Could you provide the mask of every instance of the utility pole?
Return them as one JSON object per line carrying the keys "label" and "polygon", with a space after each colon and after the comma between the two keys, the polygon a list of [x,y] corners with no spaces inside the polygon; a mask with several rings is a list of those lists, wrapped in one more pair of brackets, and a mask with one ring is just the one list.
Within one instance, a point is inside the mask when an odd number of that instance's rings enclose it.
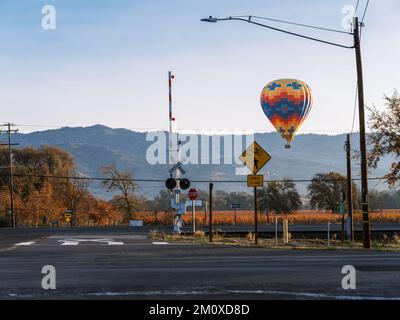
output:
{"label": "utility pole", "polygon": [[350,234],[350,239],[353,243],[354,241],[353,218],[353,210],[352,189],[352,180],[351,159],[351,151],[350,134],[347,134],[347,140],[345,146],[346,151],[347,167],[347,197],[348,215]]}
{"label": "utility pole", "polygon": [[341,217],[341,240],[343,244],[345,241],[345,222],[344,211],[345,213],[344,207],[345,193],[342,191],[340,194],[340,201],[339,206]]}
{"label": "utility pole", "polygon": [[12,228],[16,228],[16,224],[14,208],[14,192],[13,171],[13,163],[12,146],[18,145],[18,143],[11,143],[11,135],[12,133],[16,133],[19,131],[16,129],[12,130],[11,127],[15,125],[9,123],[2,125],[7,127],[8,143],[6,144],[0,144],[0,145],[4,146],[8,146],[9,162],[9,178],[10,200],[10,220],[12,227]]}
{"label": "utility pole", "polygon": [[203,226],[205,227],[207,223],[207,215],[208,205],[208,201],[205,201],[204,212],[204,222]]}
{"label": "utility pole", "polygon": [[209,183],[209,241],[212,242],[212,197],[213,187],[213,183]]}
{"label": "utility pole", "polygon": [[367,160],[366,142],[365,123],[365,114],[364,110],[365,106],[364,99],[364,92],[363,77],[361,53],[360,34],[360,26],[358,17],[355,17],[353,22],[354,32],[353,30],[354,38],[354,45],[356,54],[357,74],[359,109],[360,142],[361,164],[361,179],[362,209],[363,240],[364,248],[369,249],[371,245],[370,222],[369,218],[368,197],[368,183]]}
{"label": "utility pole", "polygon": [[255,243],[257,246],[258,242],[258,216],[257,209],[258,211],[257,204],[257,187],[254,187],[254,205],[255,223]]}

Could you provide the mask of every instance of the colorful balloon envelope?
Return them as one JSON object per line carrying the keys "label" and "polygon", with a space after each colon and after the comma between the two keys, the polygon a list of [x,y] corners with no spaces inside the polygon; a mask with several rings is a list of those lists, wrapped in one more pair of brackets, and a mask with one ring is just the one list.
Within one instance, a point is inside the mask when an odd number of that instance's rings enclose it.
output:
{"label": "colorful balloon envelope", "polygon": [[261,105],[265,114],[277,131],[288,143],[285,147],[290,149],[290,144],[294,137],[296,132],[307,117],[312,107],[312,93],[310,88],[307,84],[300,80],[292,79],[280,79],[268,83],[264,88],[261,94]]}

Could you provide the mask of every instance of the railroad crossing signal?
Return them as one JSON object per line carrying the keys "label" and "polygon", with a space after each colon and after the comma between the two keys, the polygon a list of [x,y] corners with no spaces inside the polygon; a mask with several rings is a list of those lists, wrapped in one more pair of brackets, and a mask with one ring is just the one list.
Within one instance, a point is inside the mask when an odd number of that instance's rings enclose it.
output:
{"label": "railroad crossing signal", "polygon": [[70,213],[65,213],[64,216],[66,218],[71,218],[72,214]]}
{"label": "railroad crossing signal", "polygon": [[179,173],[186,174],[186,171],[183,169],[182,164],[181,162],[177,162],[169,171],[170,174],[172,175],[174,171],[178,170],[181,172]]}
{"label": "railroad crossing signal", "polygon": [[244,164],[246,166],[252,171],[253,175],[256,175],[268,161],[270,161],[271,157],[255,140],[241,155],[239,158]]}

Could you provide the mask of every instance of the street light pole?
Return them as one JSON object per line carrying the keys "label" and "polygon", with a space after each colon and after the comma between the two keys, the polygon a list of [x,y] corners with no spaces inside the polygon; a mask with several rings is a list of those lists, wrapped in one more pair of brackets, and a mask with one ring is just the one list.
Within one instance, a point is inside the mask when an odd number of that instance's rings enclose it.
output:
{"label": "street light pole", "polygon": [[357,72],[358,93],[359,105],[359,115],[360,137],[361,168],[361,174],[362,212],[363,237],[364,247],[365,248],[369,249],[371,240],[368,201],[368,182],[367,159],[366,144],[365,121],[365,111],[363,78],[362,63],[361,52],[359,22],[358,17],[355,17],[353,22],[354,28],[353,32],[354,36],[354,44],[356,56]]}
{"label": "street light pole", "polygon": [[371,245],[370,227],[368,201],[368,180],[367,163],[366,140],[365,128],[364,97],[363,77],[362,68],[360,37],[360,25],[358,17],[355,17],[353,21],[353,33],[347,33],[354,36],[354,46],[348,46],[296,33],[259,23],[252,20],[252,16],[248,16],[247,19],[240,17],[229,17],[221,19],[210,16],[200,21],[215,23],[219,21],[240,21],[252,24],[290,35],[342,48],[351,49],[355,49],[356,56],[357,76],[358,89],[359,107],[360,142],[361,166],[361,179],[363,230],[363,238],[364,248],[369,249]]}
{"label": "street light pole", "polygon": [[11,124],[9,123],[7,124],[8,128],[8,141],[9,161],[9,173],[10,193],[10,204],[11,222],[12,228],[15,228],[16,226],[14,208],[14,192],[13,171],[13,157],[11,145]]}

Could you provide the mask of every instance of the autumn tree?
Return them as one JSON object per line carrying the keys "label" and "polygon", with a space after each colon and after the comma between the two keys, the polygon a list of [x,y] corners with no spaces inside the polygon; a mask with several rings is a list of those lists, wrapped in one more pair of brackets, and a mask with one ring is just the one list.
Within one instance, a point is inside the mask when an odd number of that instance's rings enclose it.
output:
{"label": "autumn tree", "polygon": [[82,201],[80,201],[79,206],[79,210],[77,210],[75,216],[76,224],[79,225],[84,225],[89,226],[92,224],[96,224],[98,220],[96,213],[98,200],[88,191],[87,190],[87,194],[84,196]]}
{"label": "autumn tree", "polygon": [[[330,210],[334,213],[338,212],[340,199],[340,193],[344,191],[347,195],[347,178],[339,173],[335,172],[330,172],[328,173],[320,173],[315,175],[308,187],[309,196],[311,197],[310,204],[313,209],[326,209]],[[358,208],[358,197],[357,186],[353,183],[352,193],[353,197],[353,202],[354,208]]]}
{"label": "autumn tree", "polygon": [[36,190],[23,198],[22,198],[20,194],[15,195],[14,202],[16,213],[17,224],[27,226],[52,225],[50,224],[54,221],[58,221],[62,219],[65,209],[60,198],[54,192],[53,185],[46,183],[40,191]]}
{"label": "autumn tree", "polygon": [[87,191],[88,183],[86,179],[80,178],[78,174],[74,174],[74,178],[66,180],[62,184],[62,198],[63,202],[67,209],[72,211],[76,215],[82,203],[88,195],[88,189]]}
{"label": "autumn tree", "polygon": [[97,200],[95,210],[93,211],[92,218],[95,222],[104,226],[115,225],[122,221],[123,217],[121,213],[117,210],[109,203],[103,200]]}
{"label": "autumn tree", "polygon": [[396,182],[400,180],[400,101],[400,97],[397,91],[395,91],[392,97],[385,96],[386,104],[385,102],[386,110],[380,111],[375,107],[370,109],[371,113],[369,119],[369,125],[372,131],[372,132],[369,136],[369,141],[372,146],[368,159],[369,161],[369,166],[373,168],[377,168],[378,163],[383,156],[388,155],[394,155],[396,160],[392,164],[390,169],[386,176],[387,181],[389,185],[394,186]]}
{"label": "autumn tree", "polygon": [[102,182],[103,187],[109,192],[118,192],[119,194],[113,199],[118,208],[122,209],[125,214],[125,220],[131,219],[133,214],[133,209],[135,205],[137,200],[135,196],[135,192],[137,188],[137,184],[133,181],[133,177],[131,173],[127,171],[119,171],[115,165],[108,165],[102,167],[102,172],[105,178]]}
{"label": "autumn tree", "polygon": [[[31,227],[29,226],[51,225],[53,221],[64,221],[64,213],[66,209],[72,210],[74,214],[74,220],[77,225],[89,225],[93,224],[112,225],[118,224],[123,218],[120,212],[109,202],[97,199],[88,191],[88,181],[77,173],[73,157],[65,150],[51,146],[43,146],[39,148],[28,147],[24,148],[17,148],[13,150],[14,166],[14,208],[17,225]],[[6,169],[0,171],[0,228],[9,225],[10,194],[9,190],[8,161],[8,150],[0,146],[0,166]],[[132,210],[140,210],[145,208],[145,201],[143,197],[136,198],[134,194],[134,184],[126,184],[124,178],[132,178],[109,167],[109,172],[115,180],[109,186],[110,191],[119,186],[123,189],[120,206],[127,212],[125,197],[128,193],[129,204]]]}
{"label": "autumn tree", "polygon": [[[27,196],[35,190],[41,190],[45,183],[51,182],[56,190],[59,185],[60,185],[59,180],[51,179],[45,176],[69,176],[74,168],[74,160],[70,154],[62,149],[50,146],[43,146],[38,149],[30,147],[13,149],[13,156],[15,180],[15,191],[23,197]],[[8,151],[3,148],[0,151],[0,162],[1,166],[8,165]],[[7,170],[3,170],[0,176],[0,187],[8,187],[8,174]]]}

